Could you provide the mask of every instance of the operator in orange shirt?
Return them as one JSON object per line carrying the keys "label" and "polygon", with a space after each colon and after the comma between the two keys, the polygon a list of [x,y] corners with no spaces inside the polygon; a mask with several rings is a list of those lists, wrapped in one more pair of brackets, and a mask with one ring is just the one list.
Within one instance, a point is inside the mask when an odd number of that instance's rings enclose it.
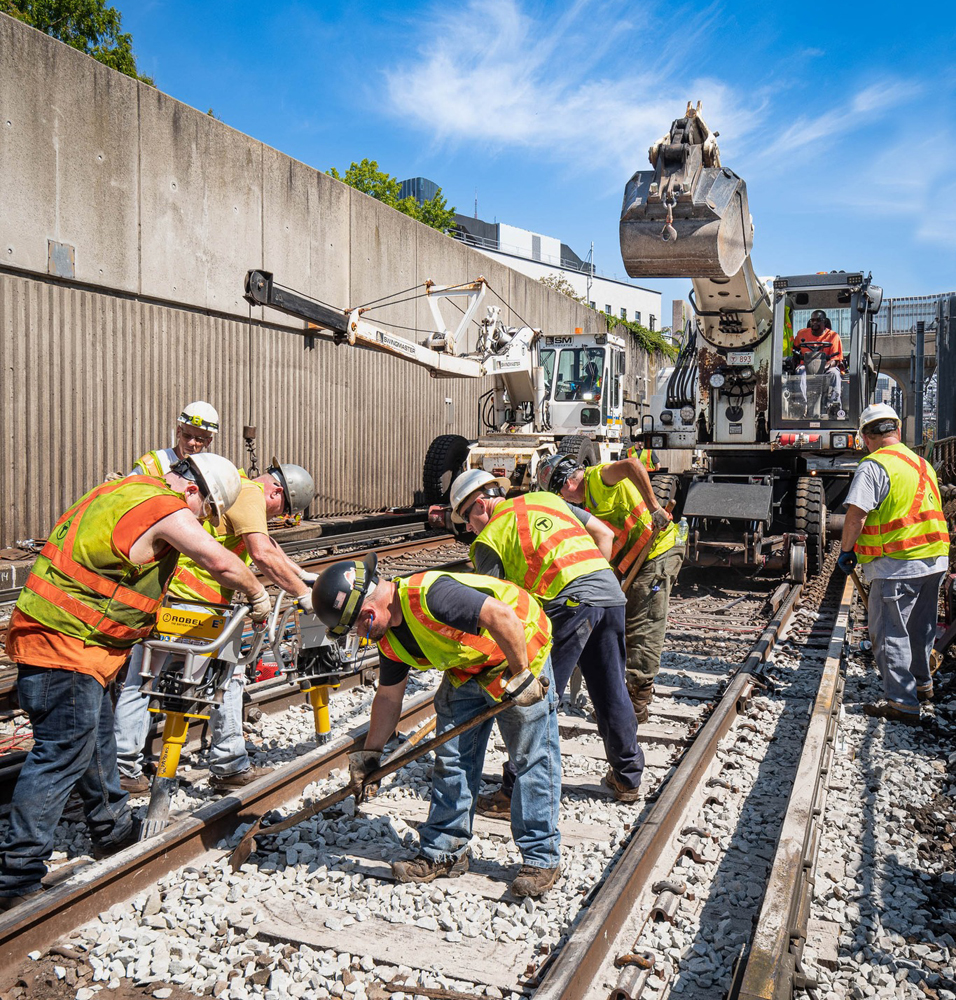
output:
{"label": "operator in orange shirt", "polygon": [[829,416],[834,417],[841,408],[841,368],[843,360],[843,350],[840,335],[830,328],[828,319],[824,310],[815,310],[810,316],[809,327],[799,330],[794,339],[794,353],[799,361],[797,371],[800,389],[804,402],[807,402],[807,383],[806,362],[812,353],[819,350],[826,356],[826,366],[823,373],[826,377],[826,405]]}

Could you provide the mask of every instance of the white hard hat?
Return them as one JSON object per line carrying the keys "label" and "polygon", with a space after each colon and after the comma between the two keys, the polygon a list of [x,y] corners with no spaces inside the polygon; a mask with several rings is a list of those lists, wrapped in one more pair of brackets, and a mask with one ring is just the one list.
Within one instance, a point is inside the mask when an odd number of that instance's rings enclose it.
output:
{"label": "white hard hat", "polygon": [[452,484],[450,490],[450,501],[453,521],[460,524],[465,522],[458,512],[465,500],[479,489],[491,487],[500,489],[502,496],[506,495],[511,486],[510,480],[503,477],[496,477],[482,469],[469,469],[459,475]]}
{"label": "white hard hat", "polygon": [[266,472],[274,478],[282,488],[289,512],[295,514],[305,510],[312,501],[315,495],[315,489],[313,477],[303,467],[289,463],[279,463],[277,458],[273,457],[272,462]]}
{"label": "white hard hat", "polygon": [[211,507],[211,523],[218,528],[223,514],[237,501],[241,488],[241,480],[237,468],[227,459],[222,456],[205,452],[199,454],[188,456],[172,468],[173,472],[195,482]]}
{"label": "white hard hat", "polygon": [[197,427],[215,434],[219,432],[219,414],[213,406],[203,401],[196,401],[187,405],[183,410],[178,419],[178,423]]}
{"label": "white hard hat", "polygon": [[868,425],[879,421],[890,420],[895,421],[896,425],[901,425],[901,420],[895,410],[890,405],[883,403],[877,403],[866,407],[861,414],[859,426],[861,434]]}

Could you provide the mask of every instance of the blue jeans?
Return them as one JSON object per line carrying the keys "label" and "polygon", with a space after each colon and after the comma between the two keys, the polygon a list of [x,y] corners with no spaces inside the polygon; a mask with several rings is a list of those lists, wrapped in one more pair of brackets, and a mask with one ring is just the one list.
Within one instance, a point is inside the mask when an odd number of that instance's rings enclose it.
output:
{"label": "blue jeans", "polygon": [[[560,835],[558,826],[561,774],[557,712],[557,693],[549,657],[540,675],[552,681],[544,700],[524,708],[513,706],[495,716],[511,760],[516,764],[517,774],[511,812],[512,833],[525,864],[551,869],[560,861]],[[490,719],[437,748],[430,808],[426,822],[419,829],[422,853],[433,860],[450,860],[463,854],[470,840],[487,744],[495,719]],[[436,735],[442,735],[495,702],[477,682],[471,680],[456,689],[445,676],[434,699],[437,720]]]}
{"label": "blue jeans", "polygon": [[887,702],[897,709],[919,715],[918,691],[932,691],[929,657],[935,638],[938,593],[943,573],[933,573],[925,576],[900,579],[876,579],[871,581],[868,602],[868,626],[875,660],[880,670]]}
{"label": "blue jeans", "polygon": [[14,792],[8,828],[0,846],[0,896],[21,895],[38,889],[54,844],[54,833],[71,792],[76,789],[80,796],[93,844],[107,848],[128,838],[133,828],[126,794],[120,789],[113,732],[113,714],[108,691],[94,677],[64,669],[19,665],[18,669],[18,695],[21,707],[28,713],[33,730],[34,745],[22,766]]}
{"label": "blue jeans", "polygon": [[[557,697],[564,692],[575,666],[580,667],[592,704],[608,762],[623,785],[628,788],[637,788],[641,782],[645,760],[636,736],[637,725],[634,711],[625,681],[625,605],[605,608],[582,604],[553,604],[545,608],[553,628],[552,658]],[[509,759],[504,768],[503,789],[509,795],[514,784],[515,770]]]}
{"label": "blue jeans", "polygon": [[[135,778],[143,774],[144,748],[150,727],[149,696],[140,691],[143,648],[141,644],[134,647],[122,684],[115,710],[115,736],[119,770],[124,777]],[[252,766],[246,750],[242,726],[243,679],[241,670],[237,670],[225,688],[222,704],[212,710],[210,717],[211,736],[210,759],[210,772],[222,776],[236,774]],[[151,669],[155,677],[163,667],[170,656],[153,651]]]}

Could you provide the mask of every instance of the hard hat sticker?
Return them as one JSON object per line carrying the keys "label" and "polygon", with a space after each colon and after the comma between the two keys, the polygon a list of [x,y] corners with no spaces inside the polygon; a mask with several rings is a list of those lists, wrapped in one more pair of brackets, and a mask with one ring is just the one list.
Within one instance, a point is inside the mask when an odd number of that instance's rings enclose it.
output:
{"label": "hard hat sticker", "polygon": [[340,610],[344,605],[348,595],[344,592],[341,591],[337,593],[333,603],[333,608],[336,610]]}

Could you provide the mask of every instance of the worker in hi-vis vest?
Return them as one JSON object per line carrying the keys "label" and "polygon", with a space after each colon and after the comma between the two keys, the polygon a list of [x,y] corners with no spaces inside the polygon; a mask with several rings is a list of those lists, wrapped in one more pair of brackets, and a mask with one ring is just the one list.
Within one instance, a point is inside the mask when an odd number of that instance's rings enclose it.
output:
{"label": "worker in hi-vis vest", "polygon": [[[654,680],[659,670],[664,641],[670,592],[683,562],[684,546],[670,515],[655,498],[646,469],[636,459],[630,458],[585,468],[569,455],[553,455],[538,465],[537,476],[540,487],[557,493],[570,503],[580,505],[610,526],[615,535],[610,562],[623,580],[649,544],[650,548],[626,595],[625,630],[627,653],[626,672],[628,689],[638,724],[648,721]],[[650,543],[654,529],[660,529],[657,539]]]}
{"label": "worker in hi-vis vest", "polygon": [[[442,680],[435,694],[436,735],[440,736],[507,696],[513,703],[495,716],[508,753],[518,765],[510,830],[524,862],[510,886],[515,897],[539,897],[553,886],[560,874],[560,833],[558,827],[561,774],[556,697],[551,662],[551,623],[531,594],[509,582],[479,575],[429,571],[390,581],[379,578],[374,554],[361,561],[345,560],[322,571],[312,591],[315,613],[335,636],[351,632],[377,643],[381,654],[379,680],[363,750],[350,753],[350,773],[358,796],[364,794],[366,778],[377,768],[385,745],[399,722],[409,669],[442,671]],[[468,850],[486,747],[494,719],[490,718],[436,749],[429,815],[419,828],[420,854],[415,859],[392,862],[392,872],[399,882],[430,882],[439,877],[456,877],[468,870]]]}
{"label": "worker in hi-vis vest", "polygon": [[[509,580],[532,593],[542,605],[552,624],[552,661],[558,697],[562,694],[576,665],[580,668],[592,703],[609,765],[604,781],[618,801],[637,801],[645,760],[636,738],[636,720],[625,683],[625,597],[608,561],[614,540],[612,529],[580,507],[572,507],[551,492],[531,492],[507,500],[510,482],[477,468],[460,474],[450,487],[452,517],[478,535],[471,547],[471,557],[477,573]],[[511,760],[506,763],[502,787],[491,797],[479,799],[479,810],[487,814],[502,815],[510,812],[515,769]]]}
{"label": "worker in hi-vis vest", "polygon": [[[314,483],[309,473],[301,466],[274,462],[258,479],[251,480],[241,473],[241,487],[235,501],[226,511],[218,528],[210,528],[219,542],[247,563],[254,562],[261,575],[290,594],[305,611],[311,611],[311,585],[316,578],[291,560],[269,535],[268,519],[304,510],[314,497]],[[244,674],[236,670],[224,690],[222,703],[211,710],[210,784],[216,791],[227,791],[247,784],[265,774],[270,769],[252,765],[242,728]],[[143,654],[141,645],[133,651],[115,711],[115,729],[121,785],[129,794],[147,794],[151,785],[143,771],[144,747],[149,730],[148,695],[140,690],[140,672]],[[232,598],[232,589],[225,588],[186,555],[179,562],[167,594],[170,601],[187,608],[197,602],[228,605]],[[167,659],[154,653],[152,671],[158,674]]]}
{"label": "worker in hi-vis vest", "polygon": [[66,511],[51,532],[21,592],[7,633],[6,652],[18,665],[17,695],[31,722],[34,742],[18,776],[7,831],[0,846],[0,908],[7,909],[39,891],[53,847],[55,830],[73,788],[79,793],[96,857],[105,857],[136,841],[127,795],[119,785],[109,684],[127,658],[132,647],[150,633],[181,552],[189,556],[220,584],[243,591],[253,604],[253,620],[265,622],[272,605],[264,589],[246,565],[218,542],[196,522],[207,517],[217,521],[239,493],[239,475],[232,463],[218,455],[202,454],[183,459],[161,478],[137,476],[107,482],[91,490]]}
{"label": "worker in hi-vis vest", "polygon": [[639,444],[631,447],[627,453],[627,457],[634,458],[640,462],[648,472],[652,472],[657,471],[660,467],[660,461],[656,452],[652,449]]}
{"label": "worker in hi-vis vest", "polygon": [[215,408],[203,401],[197,401],[186,405],[177,420],[175,430],[175,443],[173,447],[147,452],[137,460],[130,474],[162,477],[174,463],[190,455],[198,454],[209,448],[219,430],[219,415]]}
{"label": "worker in hi-vis vest", "polygon": [[933,699],[930,657],[935,638],[938,590],[949,561],[949,536],[935,471],[931,465],[901,442],[901,421],[892,407],[881,403],[868,406],[860,416],[860,433],[869,454],[860,461],[849,488],[838,567],[848,574],[859,564],[869,585],[868,624],[875,659],[883,679],[884,699],[862,707],[865,715],[916,724],[920,722],[920,703]]}

